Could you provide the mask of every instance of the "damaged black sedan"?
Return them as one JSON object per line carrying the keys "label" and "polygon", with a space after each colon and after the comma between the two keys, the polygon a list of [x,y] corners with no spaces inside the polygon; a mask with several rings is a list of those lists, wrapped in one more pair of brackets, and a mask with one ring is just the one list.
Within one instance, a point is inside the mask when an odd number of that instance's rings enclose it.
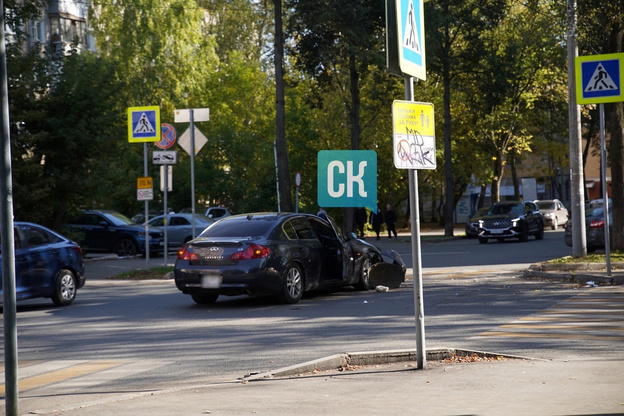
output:
{"label": "damaged black sedan", "polygon": [[399,254],[393,251],[381,252],[374,246],[356,238],[354,233],[343,234],[339,227],[330,217],[328,221],[314,215],[291,213],[255,213],[227,217],[209,226],[196,238],[187,243],[179,250],[174,272],[176,287],[185,294],[189,294],[196,303],[205,304],[214,303],[220,295],[274,296],[282,303],[294,304],[300,300],[304,292],[328,287],[353,286],[362,290],[371,289],[370,272],[375,264],[384,264],[384,274],[391,274],[390,279],[404,280],[406,268]]}

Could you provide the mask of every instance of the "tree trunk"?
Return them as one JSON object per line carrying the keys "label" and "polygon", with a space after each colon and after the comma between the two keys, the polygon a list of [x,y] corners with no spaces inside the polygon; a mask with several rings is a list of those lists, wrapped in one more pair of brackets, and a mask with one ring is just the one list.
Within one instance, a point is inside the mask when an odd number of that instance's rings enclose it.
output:
{"label": "tree trunk", "polygon": [[608,116],[611,136],[610,145],[611,175],[612,213],[613,219],[613,248],[617,250],[624,250],[624,210],[620,208],[624,206],[624,124],[624,104],[621,102],[609,105],[610,109]]}
{"label": "tree trunk", "polygon": [[[350,119],[351,141],[351,150],[359,150],[361,138],[360,135],[361,131],[360,120],[360,101],[359,78],[359,72],[357,68],[357,61],[355,55],[350,54],[349,59],[350,87],[351,104],[350,105]],[[354,213],[353,207],[344,208],[343,230],[350,231],[354,229],[353,225],[354,223],[353,217]]]}
{"label": "tree trunk", "polygon": [[443,95],[444,117],[444,157],[445,191],[445,205],[444,214],[445,236],[449,237],[454,235],[454,214],[453,216],[455,202],[454,201],[454,184],[452,164],[452,152],[451,135],[452,131],[451,124],[451,107],[450,90],[451,86],[450,69],[450,59],[443,59],[443,80],[444,90]]}
{"label": "tree trunk", "polygon": [[287,151],[287,143],[285,129],[285,106],[284,91],[283,68],[283,40],[282,5],[281,0],[274,0],[275,22],[274,59],[276,82],[276,146],[280,204],[280,211],[293,211],[290,176],[289,171]]}
{"label": "tree trunk", "polygon": [[[610,134],[610,148],[612,196],[613,240],[613,248],[617,250],[624,250],[624,210],[621,208],[624,207],[624,102],[617,102],[607,106],[607,118]],[[615,27],[611,33],[609,48],[609,52],[622,52],[624,29],[621,24]]]}

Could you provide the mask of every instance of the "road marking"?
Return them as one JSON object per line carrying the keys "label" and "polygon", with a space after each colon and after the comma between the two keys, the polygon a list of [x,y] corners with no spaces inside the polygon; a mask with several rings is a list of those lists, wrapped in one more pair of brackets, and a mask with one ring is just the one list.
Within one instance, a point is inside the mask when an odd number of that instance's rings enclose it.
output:
{"label": "road marking", "polygon": [[532,338],[547,338],[564,339],[587,340],[619,341],[624,342],[624,337],[611,336],[595,335],[570,334],[536,333],[526,333],[500,332],[492,331],[479,334],[482,336],[501,337]]}
{"label": "road marking", "polygon": [[618,335],[624,331],[624,290],[620,288],[609,288],[610,292],[606,293],[602,290],[591,290],[567,299],[549,308],[519,319],[515,322],[499,326],[497,330],[484,332],[479,336],[558,339],[595,340],[624,342],[624,336]]}
{"label": "road marking", "polygon": [[[58,360],[60,361],[39,362],[31,361],[29,365],[22,363],[18,375],[19,392],[31,391],[37,389],[49,389],[56,394],[67,393],[90,387],[164,366],[170,364],[169,362],[147,360],[134,362],[117,361]],[[0,383],[0,397],[5,395],[5,385]]]}

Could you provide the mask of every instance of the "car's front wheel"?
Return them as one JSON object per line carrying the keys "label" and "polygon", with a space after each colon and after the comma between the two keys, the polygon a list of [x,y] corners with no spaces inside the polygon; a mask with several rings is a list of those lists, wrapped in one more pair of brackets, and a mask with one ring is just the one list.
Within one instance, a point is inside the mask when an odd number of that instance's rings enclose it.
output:
{"label": "car's front wheel", "polygon": [[365,256],[362,261],[362,265],[361,272],[359,280],[356,284],[356,288],[359,290],[370,290],[370,276],[369,272],[373,264],[372,260],[369,256]]}
{"label": "car's front wheel", "polygon": [[297,303],[301,298],[303,293],[304,281],[301,269],[297,264],[291,263],[286,269],[283,278],[283,284],[282,291],[279,297],[279,299],[282,303],[293,304]]}
{"label": "car's front wheel", "polygon": [[70,270],[63,269],[58,272],[55,281],[55,287],[51,299],[56,306],[68,306],[74,301],[77,289],[76,279],[74,275]]}
{"label": "car's front wheel", "polygon": [[522,230],[519,239],[520,241],[524,242],[528,241],[529,235],[529,233],[528,226],[525,224],[522,225]]}
{"label": "car's front wheel", "polygon": [[488,241],[488,239],[484,237],[479,237],[478,239],[480,244],[486,244]]}
{"label": "car's front wheel", "polygon": [[120,257],[133,256],[137,254],[138,250],[137,244],[132,240],[128,238],[123,238],[116,243],[114,248],[114,252]]}
{"label": "car's front wheel", "polygon": [[193,293],[191,296],[194,302],[202,305],[215,303],[219,296],[219,294]]}
{"label": "car's front wheel", "polygon": [[542,240],[544,236],[544,228],[543,224],[539,224],[538,231],[535,235],[536,240]]}

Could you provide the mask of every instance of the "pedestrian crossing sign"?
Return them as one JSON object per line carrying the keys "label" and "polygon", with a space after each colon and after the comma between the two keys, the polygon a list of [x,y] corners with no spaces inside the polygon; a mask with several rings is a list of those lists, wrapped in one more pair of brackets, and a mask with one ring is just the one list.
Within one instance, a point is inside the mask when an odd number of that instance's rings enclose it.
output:
{"label": "pedestrian crossing sign", "polygon": [[396,0],[396,12],[398,35],[399,66],[403,73],[422,80],[426,80],[425,42],[424,35],[424,11],[423,0]]}
{"label": "pedestrian crossing sign", "polygon": [[624,53],[597,55],[577,57],[575,61],[576,75],[576,91],[578,104],[593,104],[617,102],[624,101],[624,95],[622,84],[624,77]]}
{"label": "pedestrian crossing sign", "polygon": [[143,142],[156,142],[161,140],[161,133],[160,110],[159,106],[148,106],[144,107],[128,107],[128,141],[132,143]]}

